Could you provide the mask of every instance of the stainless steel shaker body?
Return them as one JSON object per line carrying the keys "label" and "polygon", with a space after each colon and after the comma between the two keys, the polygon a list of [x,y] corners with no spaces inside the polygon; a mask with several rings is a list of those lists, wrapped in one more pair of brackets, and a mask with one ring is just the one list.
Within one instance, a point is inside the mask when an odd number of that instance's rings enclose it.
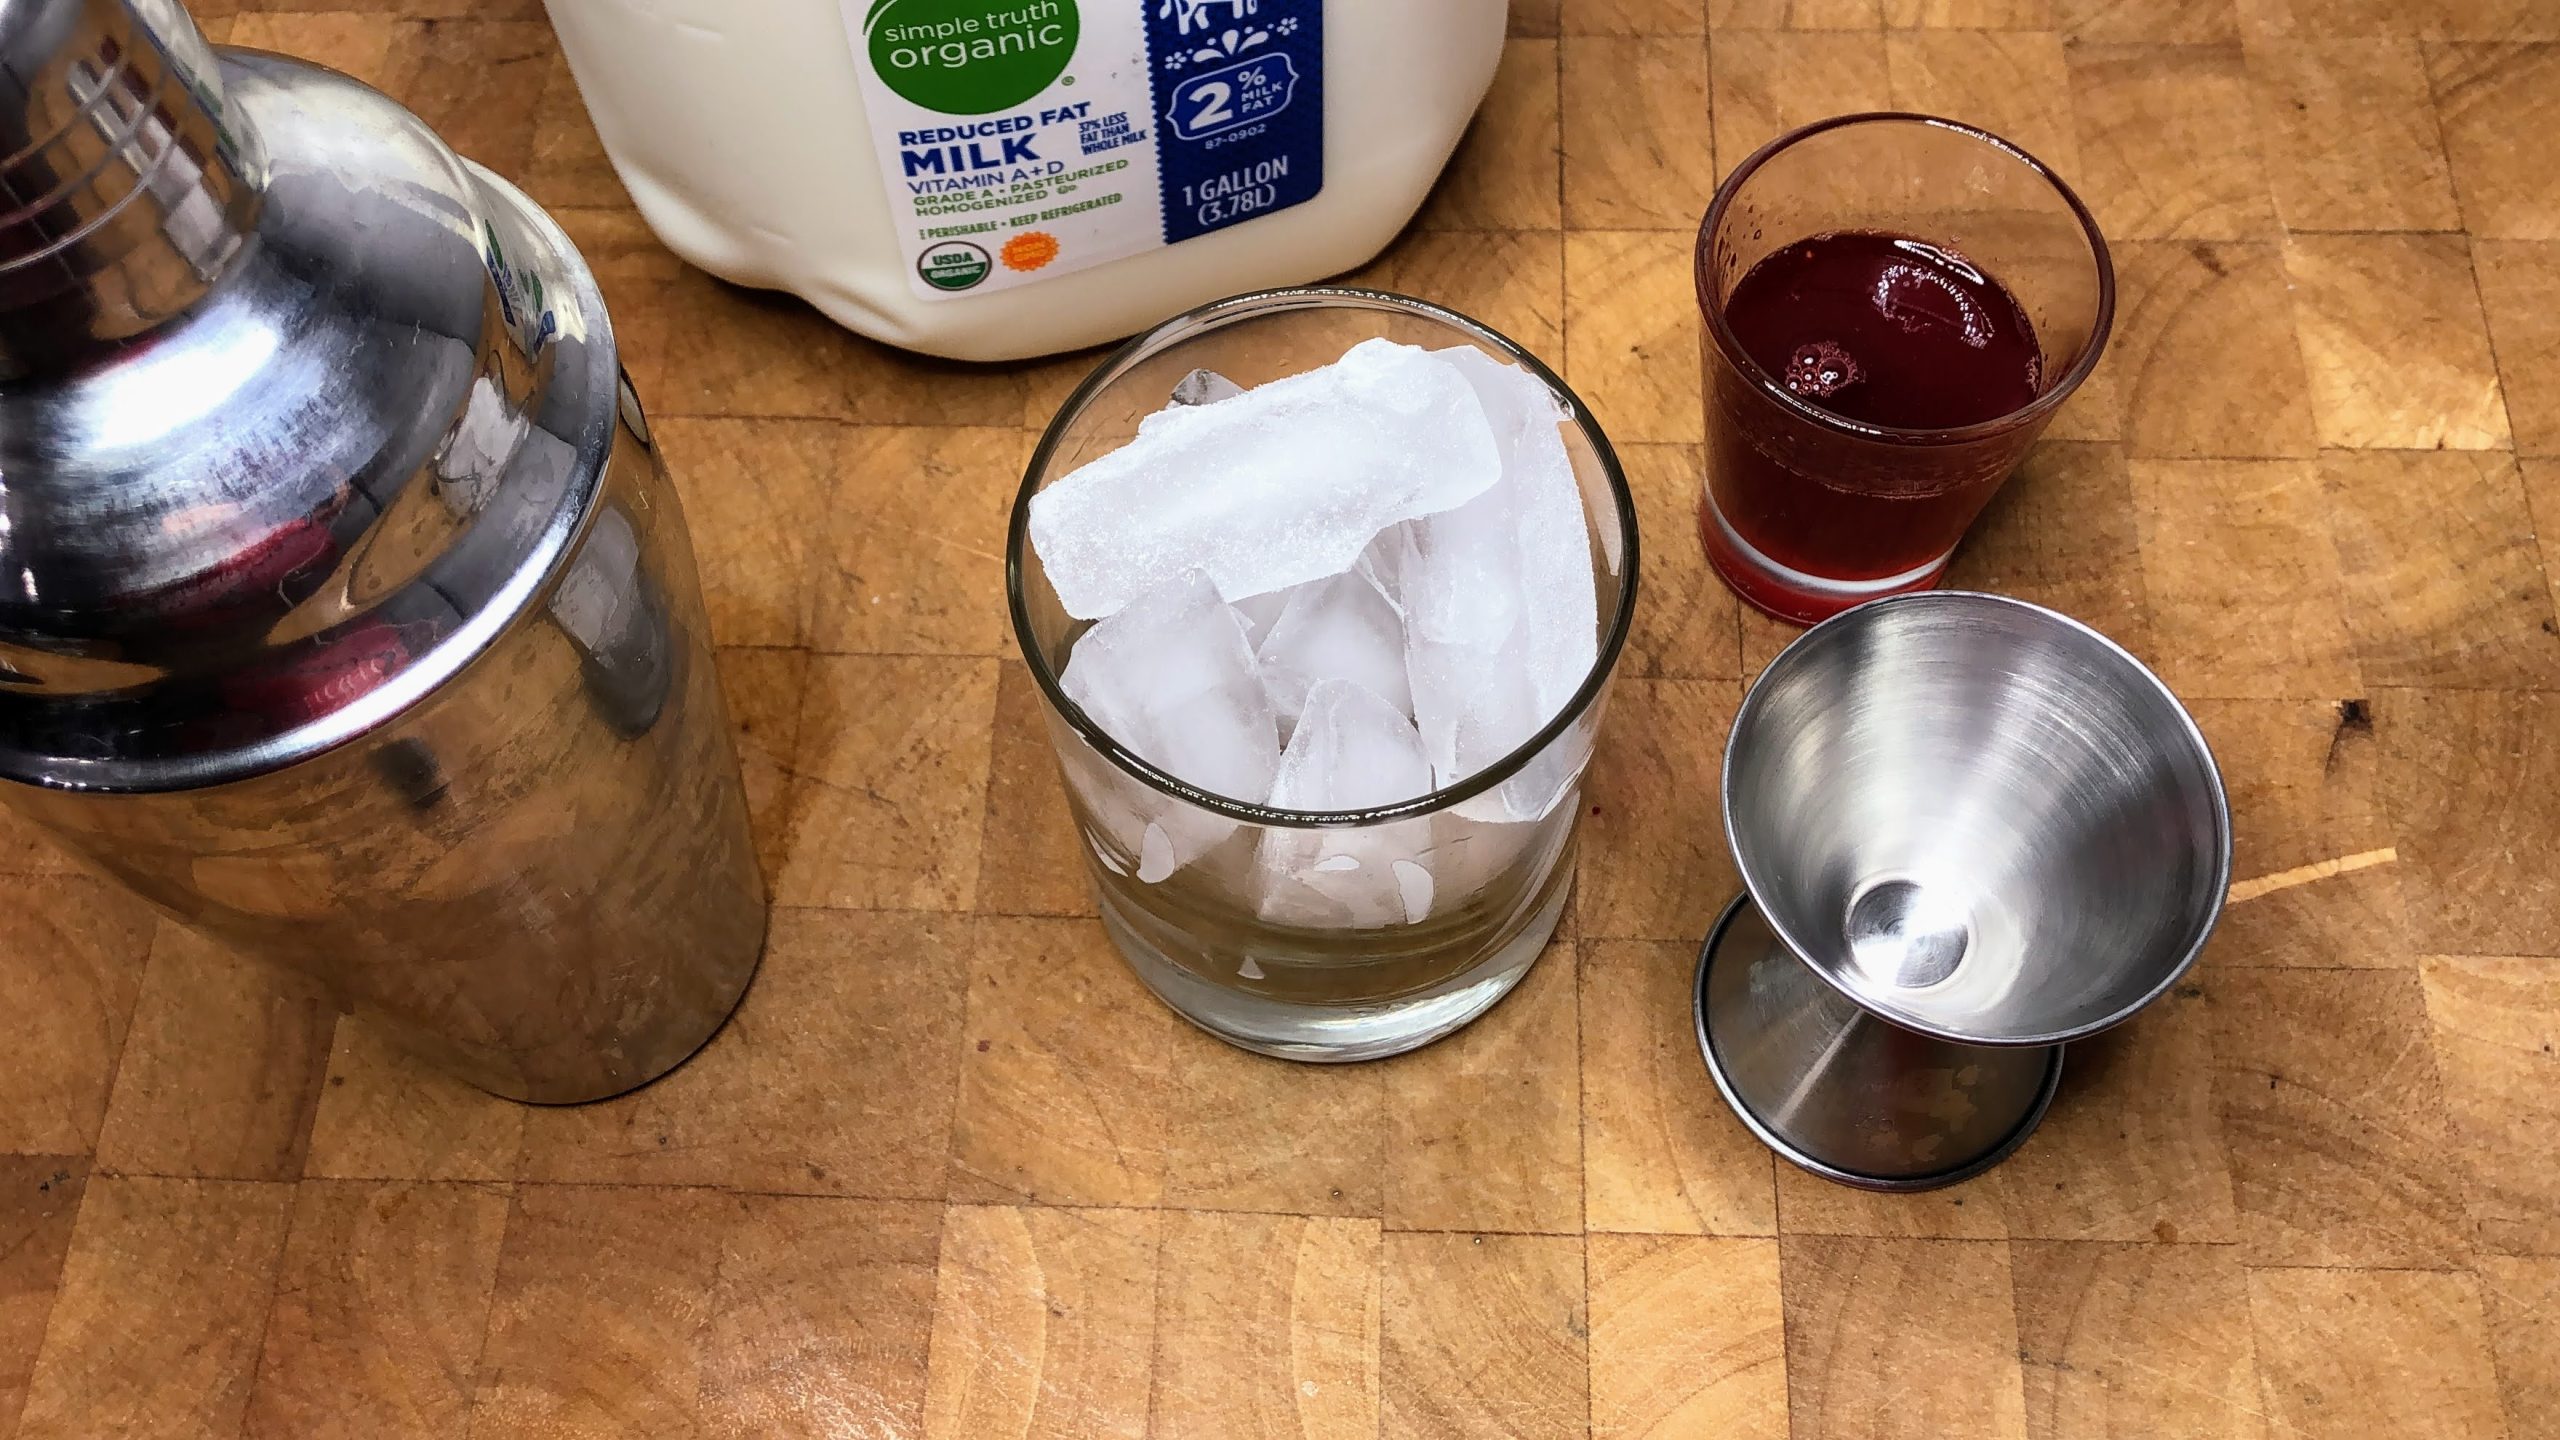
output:
{"label": "stainless steel shaker body", "polygon": [[515,1099],[565,1103],[617,1094],[673,1068],[711,1035],[742,996],[760,953],[766,909],[689,542],[591,274],[554,222],[506,183],[460,160],[405,109],[350,79],[281,57],[209,49],[172,0],[0,0],[0,258],[0,777],[0,798],[186,924],[330,983],[354,1009],[480,1086]]}

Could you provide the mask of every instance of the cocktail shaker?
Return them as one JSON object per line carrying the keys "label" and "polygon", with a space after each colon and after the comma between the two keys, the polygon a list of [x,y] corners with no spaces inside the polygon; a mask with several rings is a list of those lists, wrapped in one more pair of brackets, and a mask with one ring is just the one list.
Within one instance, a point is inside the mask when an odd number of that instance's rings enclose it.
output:
{"label": "cocktail shaker", "polygon": [[175,0],[0,0],[0,636],[0,798],[171,915],[239,949],[321,978],[355,1010],[481,1087],[520,1100],[566,1103],[617,1094],[671,1069],[706,1040],[741,998],[760,953],[766,909],[688,538],[591,273],[558,227],[512,186],[458,157],[412,114],[357,81],[279,56],[210,49]]}

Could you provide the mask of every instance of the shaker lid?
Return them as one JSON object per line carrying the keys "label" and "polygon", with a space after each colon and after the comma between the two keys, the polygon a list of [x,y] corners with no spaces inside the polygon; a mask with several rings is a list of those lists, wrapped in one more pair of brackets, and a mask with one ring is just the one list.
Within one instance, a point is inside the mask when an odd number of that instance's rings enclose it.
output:
{"label": "shaker lid", "polygon": [[[74,789],[161,790],[242,778],[346,741],[413,703],[469,661],[542,592],[584,523],[616,405],[615,347],[591,276],[557,227],[509,186],[459,160],[412,115],[354,80],[278,56],[226,54],[216,84],[156,88],[149,113],[179,131],[200,119],[227,142],[204,163],[237,156],[244,204],[193,214],[235,227],[233,246],[199,250],[198,289],[177,312],[131,336],[90,333],[78,354],[51,354],[0,387],[0,775]],[[0,373],[11,357],[7,252],[0,248]],[[102,290],[142,272],[106,267],[75,293],[103,313]],[[0,0],[0,70],[13,62],[11,19],[31,7]],[[102,55],[154,42],[128,29],[123,40],[85,31]],[[0,78],[0,84],[71,85],[70,69]]]}

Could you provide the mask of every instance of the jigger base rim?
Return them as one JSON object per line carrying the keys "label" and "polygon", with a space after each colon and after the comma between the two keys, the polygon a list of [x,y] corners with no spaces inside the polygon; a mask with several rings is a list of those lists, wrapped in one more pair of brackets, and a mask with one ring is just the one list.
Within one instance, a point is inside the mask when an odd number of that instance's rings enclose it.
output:
{"label": "jigger base rim", "polygon": [[1702,944],[1693,980],[1693,1022],[1701,1056],[1715,1087],[1733,1113],[1756,1138],[1778,1156],[1812,1175],[1846,1186],[1875,1192],[1910,1193],[1948,1187],[1978,1176],[2008,1158],[2038,1129],[2057,1093],[2061,1079],[2064,1045],[2053,1045],[2035,1099],[2014,1128],[1991,1147],[1948,1168],[1909,1176],[1884,1176],[1837,1167],[1794,1145],[1761,1120],[1736,1091],[1716,1050],[1708,1020],[1708,980],[1719,947],[1732,922],[1752,900],[1747,891],[1728,903]]}

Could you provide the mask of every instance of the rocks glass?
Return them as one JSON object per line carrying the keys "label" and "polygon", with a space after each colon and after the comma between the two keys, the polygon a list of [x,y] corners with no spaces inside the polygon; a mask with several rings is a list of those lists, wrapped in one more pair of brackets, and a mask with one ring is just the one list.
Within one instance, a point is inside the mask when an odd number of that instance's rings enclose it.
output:
{"label": "rocks glass", "polygon": [[[1459,314],[1410,298],[1340,287],[1259,292],[1213,303],[1169,321],[1111,356],[1063,405],[1034,454],[1014,511],[1007,556],[1008,595],[1016,635],[1035,679],[1108,932],[1142,981],[1180,1015],[1248,1050],[1305,1061],[1351,1061],[1401,1053],[1447,1034],[1486,1011],[1523,977],[1556,928],[1572,881],[1580,783],[1633,612],[1638,556],[1634,505],[1614,453],[1585,408],[1545,366],[1508,339]],[[1596,662],[1564,708],[1503,759],[1437,792],[1367,810],[1299,813],[1201,791],[1135,754],[1066,697],[1059,682],[1072,644],[1087,626],[1064,611],[1029,540],[1029,504],[1042,487],[1130,441],[1144,417],[1165,407],[1188,376],[1206,370],[1248,387],[1327,365],[1372,336],[1434,349],[1469,346],[1525,370],[1551,388],[1567,420],[1560,426],[1583,504],[1598,628]]]}

